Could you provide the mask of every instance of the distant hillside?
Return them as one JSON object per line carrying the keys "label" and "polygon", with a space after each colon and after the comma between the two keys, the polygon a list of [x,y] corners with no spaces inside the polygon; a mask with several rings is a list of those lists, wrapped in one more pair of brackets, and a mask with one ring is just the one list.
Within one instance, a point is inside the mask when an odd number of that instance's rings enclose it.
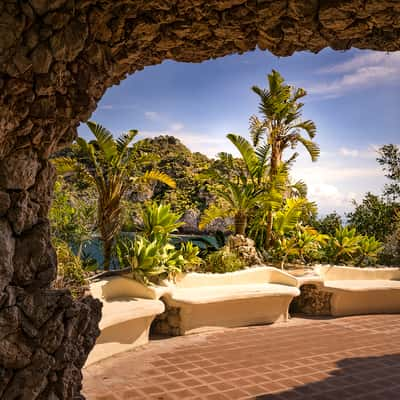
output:
{"label": "distant hillside", "polygon": [[[191,232],[196,232],[200,213],[213,201],[213,197],[209,190],[209,183],[201,174],[212,166],[217,162],[200,153],[191,151],[178,139],[172,136],[160,136],[153,138],[145,139],[141,141],[139,147],[141,151],[151,154],[155,154],[159,156],[159,160],[156,164],[158,169],[163,172],[174,178],[176,182],[176,189],[170,189],[166,185],[158,183],[150,190],[146,193],[140,192],[132,193],[132,201],[142,201],[151,198],[171,204],[172,208],[176,211],[184,213],[184,220],[186,224],[182,231]],[[212,231],[221,229],[224,230],[226,224],[218,220],[208,229]]]}

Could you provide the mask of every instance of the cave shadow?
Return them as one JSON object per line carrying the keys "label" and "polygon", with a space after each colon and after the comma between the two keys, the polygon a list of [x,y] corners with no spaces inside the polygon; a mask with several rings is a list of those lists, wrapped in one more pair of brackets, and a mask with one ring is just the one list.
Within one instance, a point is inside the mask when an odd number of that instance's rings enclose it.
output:
{"label": "cave shadow", "polygon": [[387,354],[389,355],[379,356],[348,358],[340,360],[336,364],[337,369],[329,373],[330,376],[322,380],[293,387],[287,390],[268,394],[257,395],[254,399],[259,400],[330,400],[338,399],[349,400],[355,399],[382,400],[386,399],[391,400],[400,399],[400,354]]}

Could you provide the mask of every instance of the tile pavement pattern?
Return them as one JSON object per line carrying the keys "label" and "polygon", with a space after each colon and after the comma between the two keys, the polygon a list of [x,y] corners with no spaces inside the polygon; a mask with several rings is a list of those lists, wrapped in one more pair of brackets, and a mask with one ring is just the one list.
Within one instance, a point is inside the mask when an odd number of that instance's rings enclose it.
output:
{"label": "tile pavement pattern", "polygon": [[326,319],[305,319],[295,318],[285,324],[281,324],[224,330],[183,337],[155,340],[146,346],[114,357],[87,368],[84,372],[84,392],[88,400],[183,400],[187,399],[206,400],[246,399],[265,400],[351,400],[362,399],[367,400],[400,399],[400,315],[376,315]]}

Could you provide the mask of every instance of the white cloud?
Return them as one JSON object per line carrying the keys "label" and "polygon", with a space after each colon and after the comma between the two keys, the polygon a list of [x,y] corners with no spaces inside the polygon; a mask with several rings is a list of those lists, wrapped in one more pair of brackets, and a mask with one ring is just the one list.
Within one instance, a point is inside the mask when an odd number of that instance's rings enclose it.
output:
{"label": "white cloud", "polygon": [[329,184],[323,183],[313,183],[308,185],[308,195],[309,199],[316,202],[319,206],[320,211],[324,214],[334,211],[334,210],[341,213],[348,211],[351,206],[353,200],[360,200],[360,194],[351,191],[347,192],[340,191],[337,186]]}
{"label": "white cloud", "polygon": [[357,157],[359,156],[359,151],[355,149],[349,149],[344,147],[339,150],[339,154],[344,156]]}
{"label": "white cloud", "polygon": [[146,118],[146,119],[154,121],[155,120],[159,119],[160,117],[159,113],[158,113],[154,111],[148,111],[144,112],[144,114]]}
{"label": "white cloud", "polygon": [[376,158],[377,154],[377,150],[378,146],[371,145],[369,148],[365,149],[353,149],[345,147],[340,148],[338,153],[340,156],[356,158]]}
{"label": "white cloud", "polygon": [[170,129],[175,132],[180,131],[184,128],[184,125],[182,123],[176,122],[171,125]]}
{"label": "white cloud", "polygon": [[352,200],[360,201],[368,190],[376,193],[380,193],[384,184],[385,179],[381,169],[375,160],[376,154],[373,146],[358,148],[349,148],[345,147],[333,149],[329,152],[324,152],[316,163],[311,163],[309,159],[305,153],[301,153],[291,173],[295,180],[301,179],[308,185],[308,197],[317,203],[320,214],[326,214],[335,210],[341,214],[349,212],[352,208]]}
{"label": "white cloud", "polygon": [[374,65],[381,64],[388,60],[388,57],[399,57],[400,55],[398,52],[388,54],[384,52],[377,52],[373,52],[359,53],[351,59],[346,61],[329,67],[321,68],[318,73],[343,73],[352,72],[367,65]]}
{"label": "white cloud", "polygon": [[399,77],[400,73],[400,52],[396,52],[388,54],[376,52],[372,53],[368,52],[355,55],[351,60],[326,68],[320,70],[319,74],[334,74],[339,76],[324,82],[313,84],[309,87],[309,94],[321,95],[327,98],[331,98],[338,97],[350,91],[379,86],[385,84],[400,83]]}

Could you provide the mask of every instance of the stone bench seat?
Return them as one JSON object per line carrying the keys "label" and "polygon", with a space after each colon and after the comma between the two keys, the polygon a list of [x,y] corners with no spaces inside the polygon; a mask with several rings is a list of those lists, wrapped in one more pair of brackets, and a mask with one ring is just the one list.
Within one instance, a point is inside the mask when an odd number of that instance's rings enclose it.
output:
{"label": "stone bench seat", "polygon": [[101,332],[95,346],[89,356],[86,365],[89,365],[118,353],[123,352],[148,343],[149,337],[150,326],[155,317],[163,312],[165,308],[164,303],[158,299],[166,291],[161,288],[146,287],[128,277],[120,276],[105,278],[90,285],[91,294],[102,302],[103,306],[102,313],[102,317],[99,325]]}
{"label": "stone bench seat", "polygon": [[334,281],[324,281],[324,290],[335,292],[336,291],[350,291],[354,292],[371,291],[385,291],[389,289],[400,290],[400,281],[394,280],[338,280]]}
{"label": "stone bench seat", "polygon": [[163,302],[159,300],[141,299],[142,298],[126,297],[128,298],[114,299],[112,301],[104,302],[103,303],[102,313],[103,315],[99,325],[99,328],[103,331],[108,328],[124,323],[131,320],[144,318],[162,313],[164,310],[164,306]]}
{"label": "stone bench seat", "polygon": [[254,267],[244,270],[230,273],[218,274],[189,273],[178,276],[175,283],[168,282],[170,290],[163,298],[169,308],[179,308],[179,331],[182,335],[213,327],[236,327],[270,323],[288,320],[288,307],[292,299],[300,293],[296,278],[272,267]]}
{"label": "stone bench seat", "polygon": [[321,278],[321,282],[320,289],[326,292],[332,293],[330,302],[331,308],[331,314],[334,316],[342,316],[362,314],[391,313],[400,313],[400,268],[364,268],[333,266],[317,266],[316,271]]}
{"label": "stone bench seat", "polygon": [[279,284],[273,284],[268,283],[264,284],[248,284],[238,285],[214,286],[195,288],[185,288],[175,289],[170,296],[171,302],[176,302],[190,304],[199,304],[221,302],[237,300],[242,300],[259,297],[280,296],[296,296],[300,293],[297,288]]}

